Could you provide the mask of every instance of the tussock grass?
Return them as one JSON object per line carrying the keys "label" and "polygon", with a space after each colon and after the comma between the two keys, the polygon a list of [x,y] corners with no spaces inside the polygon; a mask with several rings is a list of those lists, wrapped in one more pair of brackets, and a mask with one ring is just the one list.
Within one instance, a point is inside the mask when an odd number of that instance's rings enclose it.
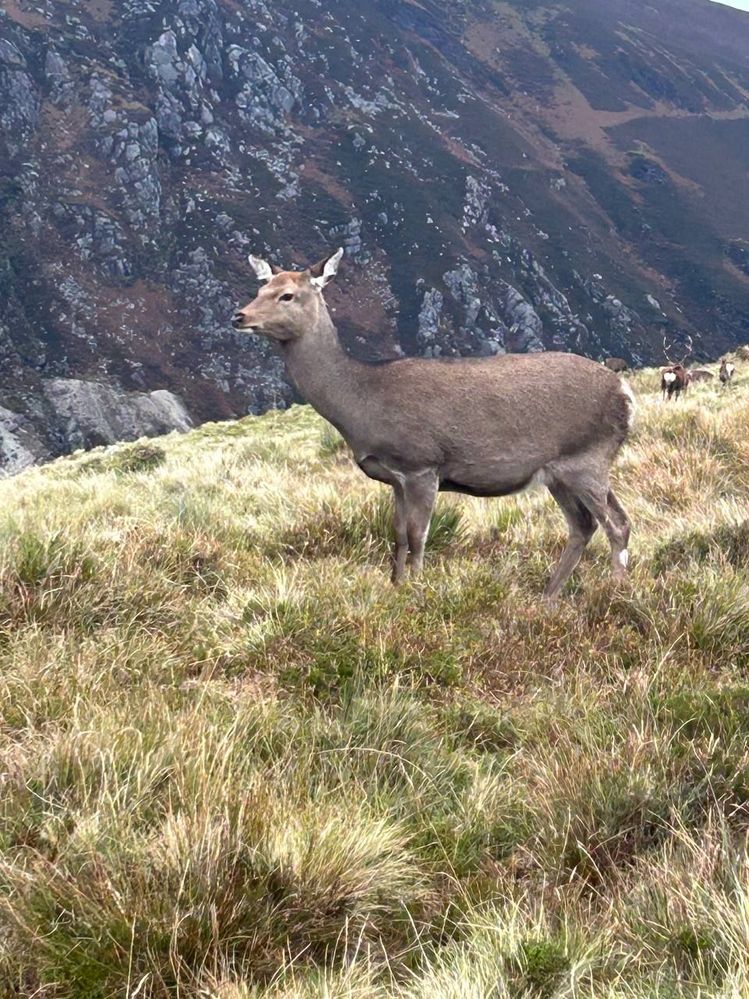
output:
{"label": "tussock grass", "polygon": [[631,378],[639,403],[638,427],[616,466],[616,489],[634,522],[631,577],[613,584],[604,539],[596,538],[558,608],[543,608],[538,597],[564,542],[563,518],[542,491],[493,502],[445,498],[434,515],[424,577],[395,591],[389,583],[390,496],[359,473],[339,436],[307,407],[72,456],[0,485],[0,997],[194,999],[448,999],[589,997],[593,999],[725,999],[749,995],[749,574],[749,402],[742,380],[728,392],[700,384],[676,405],[659,402],[657,372],[641,372]]}

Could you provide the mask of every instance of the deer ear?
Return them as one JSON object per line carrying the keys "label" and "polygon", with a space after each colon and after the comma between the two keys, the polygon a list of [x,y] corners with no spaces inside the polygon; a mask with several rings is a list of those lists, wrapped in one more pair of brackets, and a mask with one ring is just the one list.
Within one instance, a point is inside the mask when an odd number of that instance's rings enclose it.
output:
{"label": "deer ear", "polygon": [[248,259],[259,281],[264,282],[270,280],[274,273],[272,267],[264,260],[251,254]]}
{"label": "deer ear", "polygon": [[337,273],[340,262],[344,252],[342,247],[329,257],[324,258],[310,268],[311,282],[314,286],[320,289],[324,288]]}

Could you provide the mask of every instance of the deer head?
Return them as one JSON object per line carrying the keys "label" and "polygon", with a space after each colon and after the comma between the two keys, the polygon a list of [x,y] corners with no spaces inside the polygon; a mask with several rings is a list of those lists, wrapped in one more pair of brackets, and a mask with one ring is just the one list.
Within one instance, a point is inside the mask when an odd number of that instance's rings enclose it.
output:
{"label": "deer head", "polygon": [[284,271],[253,255],[249,256],[249,262],[262,286],[254,300],[234,314],[232,321],[234,329],[253,333],[280,341],[294,340],[302,336],[315,322],[323,305],[321,291],[337,273],[343,251],[341,247],[333,254],[323,258],[315,265],[303,271]]}
{"label": "deer head", "polygon": [[691,335],[686,335],[682,343],[682,347],[686,350],[680,361],[674,361],[670,355],[670,351],[674,350],[675,344],[675,339],[668,343],[665,335],[663,339],[663,351],[667,361],[672,367],[683,366],[687,359],[692,354],[693,342]]}

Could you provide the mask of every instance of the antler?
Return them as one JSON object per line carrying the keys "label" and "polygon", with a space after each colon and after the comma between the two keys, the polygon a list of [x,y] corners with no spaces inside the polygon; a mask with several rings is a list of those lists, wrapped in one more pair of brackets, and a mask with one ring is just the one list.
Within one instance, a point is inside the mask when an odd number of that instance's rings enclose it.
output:
{"label": "antler", "polygon": [[686,348],[686,352],[683,357],[680,363],[683,365],[687,359],[692,353],[693,347],[693,341],[691,336],[687,334],[684,345]]}
{"label": "antler", "polygon": [[682,366],[692,352],[693,346],[693,340],[691,336],[687,334],[684,339],[683,345],[686,349],[686,351],[679,362],[674,362],[672,358],[670,357],[669,352],[675,345],[675,341],[668,343],[665,335],[663,338],[663,349],[664,355],[669,364],[674,366],[678,364]]}
{"label": "antler", "polygon": [[665,357],[667,361],[670,365],[675,365],[672,359],[669,355],[669,351],[673,348],[673,343],[668,343],[665,334],[663,340],[663,352]]}

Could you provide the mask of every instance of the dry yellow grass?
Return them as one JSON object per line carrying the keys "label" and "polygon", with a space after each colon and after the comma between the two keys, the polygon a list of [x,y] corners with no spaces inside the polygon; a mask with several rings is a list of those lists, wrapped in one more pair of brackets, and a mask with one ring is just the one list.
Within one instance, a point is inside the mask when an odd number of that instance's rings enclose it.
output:
{"label": "dry yellow grass", "polygon": [[749,996],[749,860],[746,843],[749,796],[749,521],[749,388],[743,371],[731,391],[699,386],[678,404],[661,404],[654,371],[631,377],[640,404],[637,430],[615,468],[616,489],[634,522],[631,577],[612,584],[604,540],[596,538],[559,607],[549,612],[538,596],[564,541],[563,519],[541,491],[495,502],[445,498],[435,519],[425,575],[397,591],[388,583],[389,502],[386,492],[360,475],[331,430],[307,407],[67,458],[0,484],[0,996],[268,999],[460,999],[581,996],[599,999]]}

